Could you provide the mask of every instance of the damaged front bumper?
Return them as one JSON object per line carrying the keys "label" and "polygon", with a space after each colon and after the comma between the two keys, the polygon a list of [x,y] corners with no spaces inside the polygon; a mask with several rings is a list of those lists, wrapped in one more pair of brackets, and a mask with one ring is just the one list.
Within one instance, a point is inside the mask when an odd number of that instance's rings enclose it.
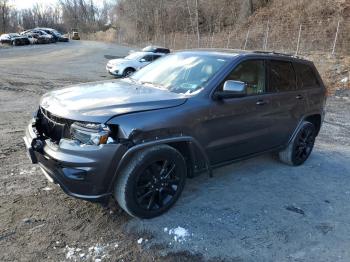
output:
{"label": "damaged front bumper", "polygon": [[45,139],[37,136],[35,125],[32,121],[26,128],[26,134],[23,138],[27,149],[28,156],[32,163],[39,165],[45,175],[49,180],[59,184],[64,191],[69,195],[82,199],[93,201],[102,201],[108,198],[111,194],[110,190],[117,166],[127,149],[124,145],[118,144],[106,144],[97,146],[91,145],[79,145],[71,140],[61,139],[59,145],[54,143],[49,139]]}

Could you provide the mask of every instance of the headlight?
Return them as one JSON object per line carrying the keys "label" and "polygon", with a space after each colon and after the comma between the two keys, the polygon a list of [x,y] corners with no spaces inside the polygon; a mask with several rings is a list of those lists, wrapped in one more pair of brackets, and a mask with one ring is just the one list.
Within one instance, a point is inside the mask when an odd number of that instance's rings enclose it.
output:
{"label": "headlight", "polygon": [[109,136],[111,132],[108,126],[107,126],[103,124],[85,123],[80,123],[76,122],[71,125],[70,131],[72,139],[86,145],[96,145],[105,144],[111,140],[113,141],[113,139],[109,137]]}

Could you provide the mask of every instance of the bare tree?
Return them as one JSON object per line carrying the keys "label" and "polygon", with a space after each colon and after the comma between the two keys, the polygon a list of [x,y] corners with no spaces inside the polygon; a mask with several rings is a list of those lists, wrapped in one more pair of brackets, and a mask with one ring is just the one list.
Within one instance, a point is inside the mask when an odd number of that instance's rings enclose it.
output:
{"label": "bare tree", "polygon": [[1,21],[0,28],[0,32],[6,32],[7,30],[8,23],[10,11],[9,2],[8,0],[0,0],[0,15]]}

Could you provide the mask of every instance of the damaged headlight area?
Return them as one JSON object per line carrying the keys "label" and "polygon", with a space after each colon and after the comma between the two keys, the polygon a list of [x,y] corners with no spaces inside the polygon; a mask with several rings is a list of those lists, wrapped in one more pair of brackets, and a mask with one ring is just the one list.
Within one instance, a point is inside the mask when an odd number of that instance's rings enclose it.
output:
{"label": "damaged headlight area", "polygon": [[110,128],[106,125],[102,124],[88,123],[84,123],[76,122],[71,125],[70,129],[71,139],[76,141],[84,145],[95,145],[97,146],[102,144],[106,144],[113,143],[115,142],[113,138],[111,136],[111,132]]}

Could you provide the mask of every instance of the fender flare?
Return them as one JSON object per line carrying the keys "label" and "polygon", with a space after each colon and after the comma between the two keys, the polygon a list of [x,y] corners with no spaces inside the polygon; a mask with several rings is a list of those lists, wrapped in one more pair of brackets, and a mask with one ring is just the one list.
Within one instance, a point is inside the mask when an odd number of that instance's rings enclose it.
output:
{"label": "fender flare", "polygon": [[209,158],[204,149],[198,141],[194,138],[190,136],[178,136],[180,137],[175,137],[160,139],[139,144],[137,144],[131,147],[126,151],[122,157],[119,162],[112,178],[110,186],[108,191],[112,193],[114,185],[119,173],[125,164],[129,161],[133,154],[145,148],[157,145],[178,142],[186,142],[190,143],[198,149],[205,161],[207,170],[210,177],[212,177],[212,168],[210,164]]}
{"label": "fender flare", "polygon": [[324,116],[324,112],[312,112],[314,113],[303,116],[299,121],[298,124],[294,130],[288,141],[285,146],[286,147],[291,143],[297,134],[300,129],[302,124],[309,116],[319,114],[321,117],[321,126],[323,121]]}

